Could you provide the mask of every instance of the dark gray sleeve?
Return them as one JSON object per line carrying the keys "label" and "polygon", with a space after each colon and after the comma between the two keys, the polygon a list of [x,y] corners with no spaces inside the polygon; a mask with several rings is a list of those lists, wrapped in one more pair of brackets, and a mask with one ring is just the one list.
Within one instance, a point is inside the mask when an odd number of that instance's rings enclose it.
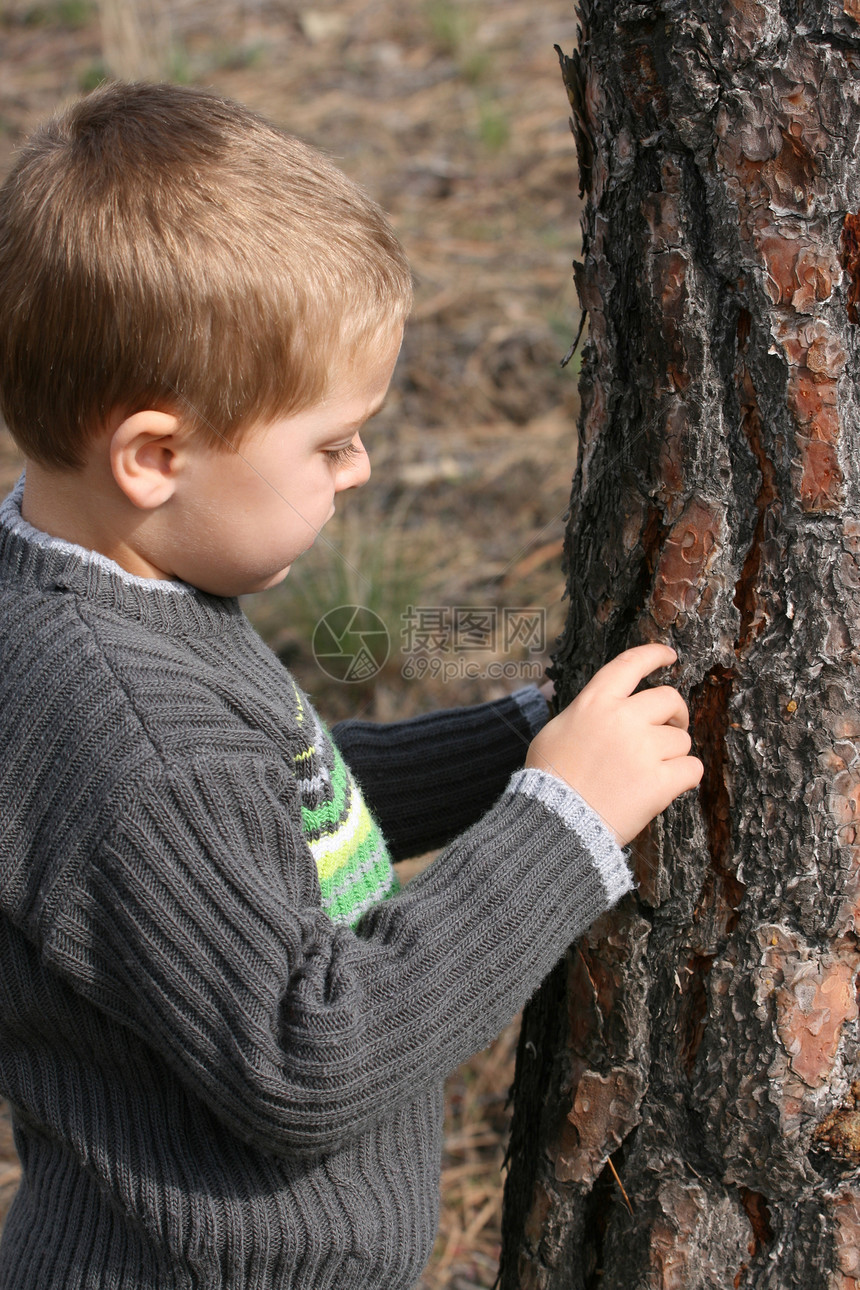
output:
{"label": "dark gray sleeve", "polygon": [[331,922],[319,906],[312,858],[302,839],[293,790],[274,765],[203,757],[143,784],[91,864],[79,872],[50,921],[43,959],[94,1005],[140,1036],[237,1136],[276,1154],[326,1152],[355,1138],[394,1106],[407,1104],[488,1043],[522,1006],[573,940],[632,885],[622,854],[600,819],[567,786],[538,770],[518,771],[494,807],[404,890],[367,913],[357,931]]}
{"label": "dark gray sleeve", "polygon": [[530,741],[549,718],[548,706],[536,687],[526,687],[505,698],[474,706],[442,710],[393,724],[346,720],[333,727],[332,736],[354,775],[369,806],[380,825],[395,862],[444,845],[474,823],[495,803],[513,772],[522,766]]}

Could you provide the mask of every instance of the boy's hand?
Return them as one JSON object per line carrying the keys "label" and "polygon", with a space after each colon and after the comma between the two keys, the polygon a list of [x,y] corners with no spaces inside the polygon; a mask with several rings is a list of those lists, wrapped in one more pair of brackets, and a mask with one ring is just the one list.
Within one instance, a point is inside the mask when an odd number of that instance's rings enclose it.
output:
{"label": "boy's hand", "polygon": [[698,784],[704,770],[701,761],[690,754],[687,707],[679,693],[668,685],[632,693],[647,675],[674,662],[677,656],[672,648],[657,643],[631,648],[600,669],[568,707],[543,728],[530,745],[525,765],[542,769],[566,781],[598,813],[624,847],[678,795]]}

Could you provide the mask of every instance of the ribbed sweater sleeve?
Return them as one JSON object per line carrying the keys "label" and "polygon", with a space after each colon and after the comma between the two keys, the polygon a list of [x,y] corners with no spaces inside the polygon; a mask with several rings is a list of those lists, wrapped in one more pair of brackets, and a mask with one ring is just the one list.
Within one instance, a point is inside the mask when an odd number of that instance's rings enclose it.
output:
{"label": "ribbed sweater sleeve", "polygon": [[296,840],[294,789],[275,764],[203,757],[150,777],[63,900],[45,951],[47,959],[84,996],[146,1041],[240,1138],[276,1153],[321,1153],[338,1147],[440,1080],[464,1058],[486,1045],[537,987],[571,941],[631,884],[621,854],[593,812],[559,782],[539,771],[519,772],[496,805],[401,894],[370,912],[356,933],[331,923],[310,899]]}
{"label": "ribbed sweater sleeve", "polygon": [[332,733],[382,828],[393,859],[398,860],[443,846],[472,824],[493,805],[513,772],[523,764],[530,741],[549,717],[546,702],[536,687],[525,687],[502,699],[464,708],[442,710],[395,723],[374,723],[349,719],[333,727]]}

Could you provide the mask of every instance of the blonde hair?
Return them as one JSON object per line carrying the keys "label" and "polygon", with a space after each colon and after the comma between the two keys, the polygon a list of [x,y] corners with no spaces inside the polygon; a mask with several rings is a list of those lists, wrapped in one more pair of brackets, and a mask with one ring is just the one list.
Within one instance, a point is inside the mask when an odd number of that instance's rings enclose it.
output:
{"label": "blonde hair", "polygon": [[412,284],[404,253],[380,208],[320,153],[236,103],[205,91],[168,85],[114,83],[102,87],[51,119],[30,138],[0,191],[0,408],[23,453],[47,465],[74,467],[83,463],[87,446],[116,410],[128,415],[148,407],[175,412],[214,446],[236,442],[251,425],[305,409],[323,398],[333,374],[381,334],[395,334],[410,309]]}

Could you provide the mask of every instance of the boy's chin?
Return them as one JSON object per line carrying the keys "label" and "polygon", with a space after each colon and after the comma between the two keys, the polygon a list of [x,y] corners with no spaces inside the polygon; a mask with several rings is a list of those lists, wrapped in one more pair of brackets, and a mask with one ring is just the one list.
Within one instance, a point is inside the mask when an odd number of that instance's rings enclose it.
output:
{"label": "boy's chin", "polygon": [[258,594],[271,589],[283,582],[293,567],[291,563],[273,574],[251,585],[226,593],[219,593],[230,595],[247,595]]}
{"label": "boy's chin", "polygon": [[282,569],[269,580],[261,590],[267,590],[278,585],[286,579],[293,566],[292,563]]}

